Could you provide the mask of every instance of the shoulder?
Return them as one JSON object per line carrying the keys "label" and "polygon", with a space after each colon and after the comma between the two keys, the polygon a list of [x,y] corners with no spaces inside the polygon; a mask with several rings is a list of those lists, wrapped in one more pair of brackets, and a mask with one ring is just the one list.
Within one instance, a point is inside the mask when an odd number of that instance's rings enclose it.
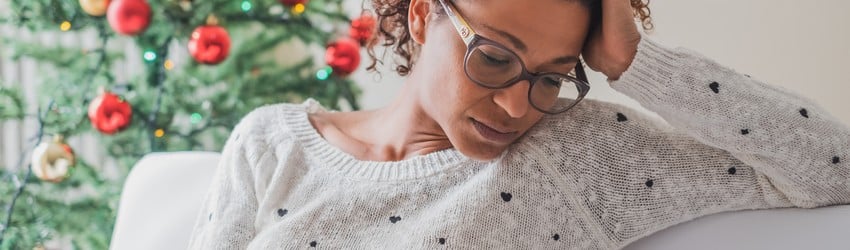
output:
{"label": "shoulder", "polygon": [[298,120],[306,117],[307,113],[314,109],[325,109],[312,99],[309,99],[302,103],[282,103],[268,104],[255,108],[239,119],[232,131],[229,140],[239,140],[241,145],[248,151],[258,154],[262,154],[268,151],[273,147],[289,144],[293,140],[298,129],[299,124]]}
{"label": "shoulder", "polygon": [[549,150],[563,151],[568,149],[572,151],[607,153],[613,150],[622,150],[622,148],[630,145],[639,144],[654,137],[661,136],[673,128],[660,118],[651,116],[639,110],[620,104],[592,99],[584,99],[572,109],[561,114],[544,116],[518,143],[520,148],[526,147],[539,148],[543,147]]}
{"label": "shoulder", "polygon": [[241,118],[234,128],[234,132],[244,133],[242,134],[262,138],[287,130],[289,126],[288,125],[287,119],[291,118],[301,112],[305,112],[302,104],[288,103],[277,103],[275,104],[267,104],[253,109]]}
{"label": "shoulder", "polygon": [[665,131],[672,128],[665,121],[660,118],[651,116],[643,111],[621,104],[592,99],[584,99],[572,109],[561,114],[544,116],[532,129],[529,133],[550,133],[558,131],[580,134],[598,134],[602,132],[610,131],[614,133]]}

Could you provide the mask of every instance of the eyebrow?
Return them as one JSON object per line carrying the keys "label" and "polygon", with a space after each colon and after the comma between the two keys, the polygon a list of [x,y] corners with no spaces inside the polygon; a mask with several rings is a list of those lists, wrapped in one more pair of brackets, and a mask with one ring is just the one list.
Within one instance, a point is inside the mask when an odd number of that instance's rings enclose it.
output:
{"label": "eyebrow", "polygon": [[[484,28],[490,31],[498,34],[503,37],[508,39],[512,44],[522,52],[526,52],[528,49],[526,45],[519,39],[515,36],[507,32],[485,24],[481,24]],[[578,62],[578,56],[567,55],[569,56],[562,56],[554,59],[549,63],[556,64],[568,64]]]}

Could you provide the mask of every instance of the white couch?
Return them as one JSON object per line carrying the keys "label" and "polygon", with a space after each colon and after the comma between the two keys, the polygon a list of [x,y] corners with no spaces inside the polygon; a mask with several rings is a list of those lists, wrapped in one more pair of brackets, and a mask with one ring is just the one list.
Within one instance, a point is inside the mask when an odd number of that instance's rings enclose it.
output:
{"label": "white couch", "polygon": [[[126,181],[111,242],[111,249],[185,249],[204,196],[218,162],[219,154],[212,152],[178,152],[174,153],[156,153],[146,156],[133,168]],[[631,244],[624,249],[651,249],[656,250],[679,249],[769,249],[773,250],[792,249],[850,249],[850,204],[812,209],[789,208],[727,212],[706,216],[665,229]]]}

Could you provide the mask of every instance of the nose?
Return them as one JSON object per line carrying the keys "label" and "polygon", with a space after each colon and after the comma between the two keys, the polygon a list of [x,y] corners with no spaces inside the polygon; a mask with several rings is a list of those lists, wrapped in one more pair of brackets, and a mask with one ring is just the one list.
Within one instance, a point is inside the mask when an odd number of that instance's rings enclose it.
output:
{"label": "nose", "polygon": [[519,118],[525,116],[530,106],[528,98],[528,93],[530,86],[530,82],[526,80],[522,80],[524,81],[518,82],[507,88],[497,90],[493,97],[494,102],[508,113],[513,118]]}

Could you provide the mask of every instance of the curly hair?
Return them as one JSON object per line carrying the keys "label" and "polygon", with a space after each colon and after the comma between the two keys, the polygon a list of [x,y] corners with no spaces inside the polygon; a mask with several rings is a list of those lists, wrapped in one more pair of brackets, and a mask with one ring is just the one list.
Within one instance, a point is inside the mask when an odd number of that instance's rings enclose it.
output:
{"label": "curly hair", "polygon": [[[411,35],[408,29],[408,18],[407,18],[410,0],[371,0],[372,6],[376,14],[377,24],[375,36],[368,40],[366,44],[367,52],[372,61],[367,68],[368,71],[377,72],[376,65],[383,62],[375,53],[375,48],[380,41],[382,47],[391,47],[393,52],[404,60],[397,65],[395,70],[399,75],[404,76],[408,75],[414,64],[419,49],[419,45],[412,41]],[[649,0],[629,0],[633,10],[633,14],[635,18],[641,21],[642,27],[645,31],[651,31],[653,27],[652,21],[650,15]],[[589,9],[591,13],[590,31],[596,28],[601,22],[601,0],[572,0],[578,2]]]}

